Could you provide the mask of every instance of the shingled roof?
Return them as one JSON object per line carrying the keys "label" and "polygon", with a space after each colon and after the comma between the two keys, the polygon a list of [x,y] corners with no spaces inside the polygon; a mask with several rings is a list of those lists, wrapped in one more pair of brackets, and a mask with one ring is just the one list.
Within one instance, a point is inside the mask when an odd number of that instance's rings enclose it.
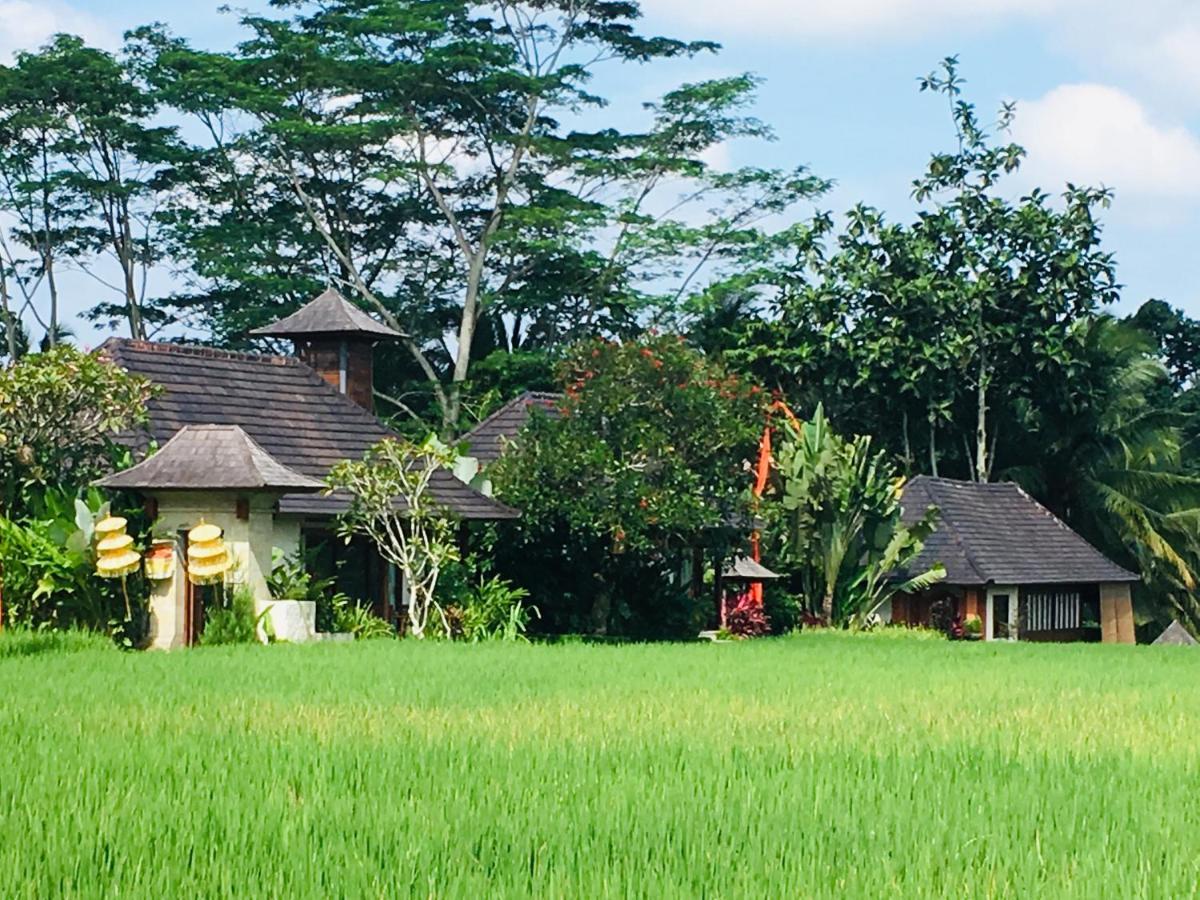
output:
{"label": "shingled roof", "polygon": [[318,491],[326,487],[322,481],[301,474],[279,463],[237,425],[190,425],[182,428],[158,451],[131,468],[108,476],[96,483],[110,488],[175,490],[198,489],[302,491]]}
{"label": "shingled roof", "polygon": [[[290,357],[238,353],[192,346],[110,338],[100,351],[124,369],[143,376],[165,389],[148,403],[149,427],[145,431],[122,436],[124,443],[143,449],[151,439],[163,445],[186,425],[237,425],[278,462],[306,476],[323,479],[333,465],[342,460],[361,458],[366,449],[393,434],[374,416],[337,391],[300,360]],[[517,517],[519,512],[472,489],[449,472],[439,469],[430,485],[434,496],[448,509],[464,519],[500,519]],[[345,494],[286,494],[280,500],[280,513],[332,517],[349,505]]]}
{"label": "shingled roof", "polygon": [[1138,581],[1138,576],[1113,563],[1014,483],[980,483],[919,476],[907,482],[902,496],[903,520],[910,523],[920,518],[931,505],[940,510],[937,527],[908,571],[923,571],[940,562],[946,567],[946,584],[973,586],[992,584],[1014,585],[1031,584],[1125,582]]}
{"label": "shingled roof", "polygon": [[500,457],[507,442],[512,441],[528,423],[532,409],[539,409],[552,417],[558,417],[562,395],[557,393],[529,391],[524,393],[505,404],[480,422],[462,437],[470,446],[469,453],[483,464],[490,463]]}
{"label": "shingled roof", "polygon": [[331,287],[296,312],[276,322],[250,331],[251,335],[295,338],[319,335],[355,335],[379,340],[404,337],[400,333],[372,318]]}

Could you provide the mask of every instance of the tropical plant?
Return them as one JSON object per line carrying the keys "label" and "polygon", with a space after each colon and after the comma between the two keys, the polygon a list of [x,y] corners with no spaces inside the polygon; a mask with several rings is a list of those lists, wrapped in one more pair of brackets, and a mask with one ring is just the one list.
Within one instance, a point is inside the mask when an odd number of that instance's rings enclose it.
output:
{"label": "tropical plant", "polygon": [[523,601],[530,595],[526,589],[514,586],[506,579],[494,575],[489,578],[481,579],[460,598],[457,611],[463,639],[472,642],[492,640],[509,641],[526,640],[525,635],[530,619],[539,615],[536,607],[526,605]]}
{"label": "tropical plant", "polygon": [[231,644],[250,644],[259,642],[258,626],[269,614],[269,607],[259,614],[255,613],[255,599],[252,591],[248,585],[238,585],[232,588],[223,584],[214,592],[218,599],[217,603],[206,607],[204,627],[198,642],[204,646],[211,646]]}
{"label": "tropical plant", "polygon": [[872,435],[877,445],[902,460],[906,474],[922,472],[984,481],[1021,459],[1009,448],[1020,440],[1025,412],[1078,373],[1082,348],[1081,323],[1119,299],[1115,261],[1102,244],[1098,214],[1112,199],[1108,190],[1068,185],[1058,198],[1038,188],[1016,198],[1004,186],[1023,161],[1025,149],[1006,139],[1017,110],[1007,103],[990,125],[964,96],[957,59],[949,58],[920,84],[948,104],[954,129],[953,150],[933,154],[912,190],[920,210],[910,222],[891,222],[882,211],[861,204],[850,209],[839,232],[828,215],[792,230],[774,249],[775,261],[748,267],[737,295],[743,298],[738,357],[761,379],[811,407],[822,401],[833,420],[849,432]]}
{"label": "tropical plant", "polygon": [[439,470],[452,470],[459,455],[432,435],[419,444],[404,438],[386,439],[368,450],[361,461],[342,461],[332,469],[327,479],[330,489],[345,489],[351,496],[350,507],[339,517],[338,530],[347,539],[355,533],[370,537],[384,558],[398,567],[408,590],[406,611],[411,634],[422,639],[431,614],[439,608],[434,595],[443,566],[459,558],[453,514],[435,499],[429,485]]}
{"label": "tropical plant", "polygon": [[251,13],[242,20],[249,33],[233,54],[200,52],[152,27],[135,34],[150,77],[174,106],[198,119],[210,139],[191,153],[189,189],[204,199],[178,214],[177,241],[200,277],[201,296],[182,298],[217,331],[240,336],[274,307],[332,276],[398,330],[405,331],[403,373],[408,388],[398,410],[437,417],[441,432],[452,433],[460,418],[463,388],[474,362],[492,353],[542,349],[596,333],[635,333],[646,308],[673,309],[715,269],[737,267],[737,250],[756,240],[761,222],[826,187],[802,169],[717,171],[706,160],[706,152],[732,139],[770,137],[767,126],[746,113],[758,81],[742,74],[678,86],[647,107],[653,121],[638,131],[620,128],[621,119],[596,119],[596,130],[577,128],[580,113],[598,117],[607,100],[595,93],[594,77],[605,65],[633,65],[690,58],[717,49],[717,44],[639,33],[639,3],[499,0],[339,0],[316,7],[288,4],[296,13],[285,18]]}
{"label": "tropical plant", "polygon": [[874,451],[869,437],[842,438],[832,431],[820,405],[809,422],[786,426],[789,430],[775,457],[781,484],[783,555],[793,566],[810,608],[827,624],[860,624],[898,590],[919,590],[944,577],[944,569],[936,568],[895,579],[921,551],[924,537],[932,530],[935,513],[928,511],[914,524],[903,524],[899,498],[901,482],[887,463],[884,451]]}
{"label": "tropical plant", "polygon": [[17,520],[0,515],[0,577],[3,581],[3,620],[4,624],[74,626],[98,629],[131,629],[134,610],[142,607],[143,586],[138,575],[129,577],[134,582],[131,601],[129,587],[96,577],[92,536],[95,521],[108,515],[109,504],[95,488],[78,498],[72,492],[60,489],[46,489],[31,502],[27,514]]}
{"label": "tropical plant", "polygon": [[353,634],[359,640],[397,637],[396,629],[384,619],[372,613],[369,608],[349,598],[343,594],[335,594],[331,601],[332,613],[332,632]]}
{"label": "tropical plant", "polygon": [[762,606],[757,604],[740,604],[727,612],[725,629],[732,637],[749,638],[764,636],[770,633],[770,623]]}

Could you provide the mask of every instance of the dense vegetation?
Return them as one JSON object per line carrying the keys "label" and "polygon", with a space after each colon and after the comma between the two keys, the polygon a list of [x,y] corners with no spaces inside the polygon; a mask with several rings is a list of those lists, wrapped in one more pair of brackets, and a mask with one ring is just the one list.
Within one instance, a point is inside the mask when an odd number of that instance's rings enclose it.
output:
{"label": "dense vegetation", "polygon": [[[637,2],[419,0],[284,1],[242,19],[242,42],[222,53],[191,45],[160,24],[136,29],[111,53],[64,35],[0,68],[0,353],[7,363],[70,340],[60,313],[58,272],[82,268],[113,289],[88,315],[139,338],[183,325],[190,339],[253,346],[246,332],[294,309],[331,282],[409,338],[378,353],[378,403],[399,429],[422,439],[432,428],[447,442],[520,389],[575,390],[581,353],[623,345],[659,357],[665,340],[701,355],[679,363],[785,401],[806,421],[821,407],[838,436],[869,439],[887,473],[1017,481],[1117,562],[1144,575],[1135,598],[1143,618],[1179,618],[1200,629],[1200,479],[1196,453],[1200,325],[1163,300],[1149,300],[1124,320],[1111,312],[1121,297],[1117,260],[1103,242],[1102,215],[1115,193],[1083,185],[1048,185],[1014,197],[1013,178],[1026,153],[1007,136],[1017,110],[1005,104],[993,122],[969,101],[954,57],[920,80],[920,89],[950,110],[945,142],[911,184],[917,211],[906,220],[859,203],[841,217],[817,208],[829,182],[798,165],[788,170],[713,167],[714,148],[772,138],[770,127],[751,115],[757,78],[744,74],[679,85],[633,110],[610,107],[599,86],[662,62],[716,54],[718,44],[643,33]],[[691,627],[696,610],[678,602],[676,544],[732,540],[715,526],[743,517],[753,445],[747,405],[698,403],[704,391],[654,387],[605,349],[594,370],[608,407],[623,411],[606,439],[587,446],[569,423],[543,432],[496,485],[536,511],[496,545],[541,553],[536,571],[504,573],[534,594],[546,627],[656,636]],[[11,485],[7,421],[25,407],[0,388],[0,462]],[[665,466],[642,486],[616,475],[640,454]],[[702,470],[697,484],[681,484],[675,450]],[[24,383],[46,410],[64,401],[43,385]],[[154,294],[149,271],[174,272],[170,294]],[[682,443],[680,434],[709,439],[713,460]],[[538,490],[539,477],[562,487],[584,478],[579,492]],[[806,600],[840,618],[852,606]],[[609,594],[632,583],[639,593],[614,604]],[[660,419],[667,401],[682,408],[668,428]],[[548,545],[549,522],[566,538]]]}
{"label": "dense vegetation", "polygon": [[728,645],[542,646],[365,642],[349,646],[201,649],[185,654],[123,654],[109,650],[0,659],[0,740],[8,770],[0,787],[0,891],[7,897],[110,894],[227,896],[252,891],[277,896],[860,896],[1187,896],[1200,878],[1200,805],[1186,789],[1200,774],[1188,736],[1200,729],[1200,657],[1185,650],[1088,646],[984,645],[826,634]]}

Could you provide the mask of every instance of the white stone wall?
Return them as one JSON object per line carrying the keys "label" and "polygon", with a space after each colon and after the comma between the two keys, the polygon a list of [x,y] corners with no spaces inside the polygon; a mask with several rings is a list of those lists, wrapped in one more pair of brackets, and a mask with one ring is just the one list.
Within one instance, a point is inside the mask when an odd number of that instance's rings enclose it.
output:
{"label": "white stone wall", "polygon": [[[237,492],[163,492],[155,495],[158,505],[157,531],[173,536],[194,527],[202,521],[221,527],[233,564],[228,580],[231,586],[247,584],[254,595],[256,615],[272,604],[266,579],[271,569],[273,548],[277,546],[286,553],[293,553],[300,544],[300,520],[276,519],[274,512],[277,496],[270,494],[248,494],[249,515],[247,519],[237,518]],[[151,596],[152,646],[165,648],[182,645],[185,595],[181,564],[177,563],[177,579],[156,584]]]}

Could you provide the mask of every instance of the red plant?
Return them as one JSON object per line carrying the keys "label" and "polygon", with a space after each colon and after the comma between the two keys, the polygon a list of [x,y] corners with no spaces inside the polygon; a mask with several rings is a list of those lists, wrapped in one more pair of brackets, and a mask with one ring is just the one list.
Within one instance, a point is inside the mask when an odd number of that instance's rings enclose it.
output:
{"label": "red plant", "polygon": [[762,607],[755,603],[740,605],[727,613],[726,620],[726,627],[732,635],[744,638],[760,637],[770,633],[770,623]]}

